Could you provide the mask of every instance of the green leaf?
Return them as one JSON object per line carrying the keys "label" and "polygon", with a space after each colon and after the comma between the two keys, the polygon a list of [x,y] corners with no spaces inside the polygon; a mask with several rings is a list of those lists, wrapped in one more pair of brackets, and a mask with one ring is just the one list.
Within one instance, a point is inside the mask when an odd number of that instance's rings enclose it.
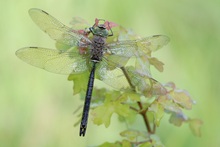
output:
{"label": "green leaf", "polygon": [[164,88],[165,86],[167,90],[170,91],[175,89],[176,87],[175,83],[171,82],[167,82],[169,83],[165,83],[164,86]]}
{"label": "green leaf", "polygon": [[106,142],[102,144],[97,147],[122,147],[121,143],[119,142],[112,143]]}
{"label": "green leaf", "polygon": [[194,104],[194,102],[191,98],[187,91],[183,90],[175,90],[169,94],[171,95],[173,100],[174,100],[174,102],[178,104],[182,107],[189,110],[192,109],[192,104]]}
{"label": "green leaf", "polygon": [[191,130],[195,136],[201,137],[201,127],[203,123],[200,119],[190,119],[189,122],[189,126]]}
{"label": "green leaf", "polygon": [[119,115],[124,116],[122,117],[127,117],[133,113],[133,111],[131,111],[130,107],[128,105],[115,102],[113,103],[115,110],[115,112]]}
{"label": "green leaf", "polygon": [[[93,87],[92,99],[92,103],[94,104],[97,103],[99,105],[103,103],[104,103],[105,98],[107,93],[110,93],[112,91],[109,91],[105,88],[101,88]],[[113,90],[112,92],[114,92]]]}
{"label": "green leaf", "polygon": [[120,97],[120,93],[115,91],[111,93],[111,96],[110,93],[107,93],[105,99],[104,104],[95,108],[92,112],[93,117],[93,122],[98,125],[104,124],[106,128],[107,127],[110,125],[110,120],[113,113],[117,113],[119,115],[123,117],[129,117],[130,115],[134,115],[134,112],[130,109],[129,105],[123,104],[121,103],[125,101],[124,100],[123,97]]}
{"label": "green leaf", "polygon": [[147,137],[146,133],[147,134],[146,132],[143,132],[135,130],[126,130],[122,132],[119,134],[123,137],[127,137],[125,138],[131,141],[137,141],[135,140],[140,139],[139,137],[142,137],[144,139],[148,138]]}
{"label": "green leaf", "polygon": [[160,104],[162,104],[166,111],[166,112],[171,113],[169,112],[174,113],[181,114],[182,112],[181,108],[175,103],[174,103],[170,97],[170,96],[168,93],[167,95],[159,96],[157,100]]}
{"label": "green leaf", "polygon": [[154,115],[154,122],[158,127],[160,123],[160,121],[162,118],[164,114],[164,108],[161,104],[156,101],[154,101],[150,106],[148,109],[151,113],[152,111]]}
{"label": "green leaf", "polygon": [[118,102],[121,101],[119,102],[124,102],[124,99],[121,98],[120,100],[119,98],[121,95],[120,91],[110,91],[106,93],[105,96],[105,103],[117,100]]}
{"label": "green leaf", "polygon": [[175,125],[175,126],[179,126],[178,127],[182,125],[182,123],[188,120],[187,115],[186,117],[183,113],[181,114],[172,113],[171,118],[170,116],[169,122]]}
{"label": "green leaf", "polygon": [[125,100],[131,100],[132,102],[136,102],[140,101],[140,99],[141,95],[137,93],[135,93],[135,92],[131,90],[126,90],[128,91],[124,91],[122,94],[122,97],[125,97]]}
{"label": "green leaf", "polygon": [[82,91],[86,91],[88,82],[89,74],[89,72],[87,71],[85,72],[84,72],[80,74],[70,74],[68,78],[69,81],[73,81],[74,84],[73,89],[73,93],[74,95],[80,93]]}
{"label": "green leaf", "polygon": [[158,71],[163,72],[163,67],[164,63],[160,61],[156,58],[154,57],[150,57],[149,60],[150,64],[154,66]]}
{"label": "green leaf", "polygon": [[127,140],[123,140],[122,143],[122,147],[132,147],[132,144]]}
{"label": "green leaf", "polygon": [[153,147],[155,146],[151,143],[153,142],[148,142],[150,141],[143,143],[138,147]]}
{"label": "green leaf", "polygon": [[106,128],[107,127],[110,125],[110,120],[112,115],[114,111],[114,107],[110,104],[104,104],[106,105],[99,106],[95,108],[92,112],[93,118],[94,116],[93,123],[99,125],[104,124]]}
{"label": "green leaf", "polygon": [[117,141],[113,143],[106,142],[101,145],[97,146],[100,147],[132,147],[132,144],[127,140],[122,140],[122,142]]}
{"label": "green leaf", "polygon": [[130,110],[130,114],[125,117],[118,115],[118,120],[121,122],[129,124],[132,124],[136,121],[137,117],[137,112],[132,110],[131,108]]}

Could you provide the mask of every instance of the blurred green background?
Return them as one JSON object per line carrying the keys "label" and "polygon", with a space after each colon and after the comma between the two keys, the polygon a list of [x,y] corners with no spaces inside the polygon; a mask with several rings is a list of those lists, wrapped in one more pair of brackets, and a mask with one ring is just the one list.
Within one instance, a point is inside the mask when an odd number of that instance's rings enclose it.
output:
{"label": "blurred green background", "polygon": [[[214,0],[171,0],[167,1],[151,0],[104,0],[64,0],[60,1],[46,0],[0,0],[0,37],[1,35],[0,54],[0,147],[57,147],[92,146],[100,144],[106,141],[112,142],[118,138],[118,133],[126,128],[124,124],[119,124],[113,120],[110,128],[100,127],[95,126],[90,123],[85,138],[78,136],[79,127],[72,127],[77,118],[71,113],[83,102],[77,97],[72,97],[72,82],[67,82],[67,76],[59,75],[47,72],[24,63],[15,56],[15,51],[20,48],[27,46],[37,46],[51,48],[55,48],[54,42],[33,23],[28,14],[28,9],[36,7],[44,10],[68,26],[73,16],[79,16],[89,21],[92,25],[95,18],[101,18],[115,22],[127,28],[131,28],[136,33],[143,37],[158,34],[163,34],[169,36],[171,41],[168,45],[154,54],[158,58],[165,63],[165,69],[162,74],[152,69],[156,79],[162,82],[174,81],[179,88],[187,89],[197,103],[192,110],[186,113],[193,118],[201,118],[204,123],[202,127],[202,138],[194,137],[186,124],[179,128],[169,124],[167,116],[163,119],[157,133],[161,138],[162,142],[168,147],[208,147],[220,147],[220,118],[218,113],[220,112],[220,84],[219,76],[220,72],[219,66],[220,60],[220,1]],[[145,129],[144,125],[140,121],[140,126]]]}

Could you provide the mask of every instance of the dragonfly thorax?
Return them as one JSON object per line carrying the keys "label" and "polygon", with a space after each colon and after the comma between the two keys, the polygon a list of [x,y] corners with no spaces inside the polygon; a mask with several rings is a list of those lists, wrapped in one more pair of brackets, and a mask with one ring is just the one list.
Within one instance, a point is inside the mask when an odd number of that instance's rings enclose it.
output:
{"label": "dragonfly thorax", "polygon": [[100,36],[94,35],[93,42],[92,40],[91,53],[91,60],[95,62],[98,62],[102,60],[103,55],[103,51],[105,47],[106,39],[106,37],[102,37]]}

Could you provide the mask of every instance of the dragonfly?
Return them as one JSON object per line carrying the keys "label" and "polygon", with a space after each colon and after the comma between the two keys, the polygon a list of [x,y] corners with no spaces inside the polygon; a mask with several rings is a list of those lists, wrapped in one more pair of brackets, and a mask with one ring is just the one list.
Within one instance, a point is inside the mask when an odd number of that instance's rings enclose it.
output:
{"label": "dragonfly", "polygon": [[[105,41],[114,35],[112,29],[113,23],[100,19],[96,19],[95,24],[87,29],[80,30],[68,27],[46,12],[40,9],[33,8],[28,11],[30,16],[36,25],[58,43],[69,47],[66,49],[52,49],[41,47],[25,47],[18,50],[16,52],[17,57],[27,63],[54,73],[69,75],[70,74],[79,74],[86,71],[90,71],[85,99],[80,127],[79,136],[85,136],[86,131],[93,88],[95,76],[98,75],[98,79],[108,84],[113,87],[121,89],[125,87],[126,78],[118,74],[121,68],[125,66],[128,61],[131,57],[145,56],[147,52],[142,50],[139,46],[143,46],[148,50],[155,51],[165,45],[169,42],[169,38],[164,35],[156,35],[148,37],[131,40],[120,40],[109,42]],[[99,22],[103,20],[103,24]]]}

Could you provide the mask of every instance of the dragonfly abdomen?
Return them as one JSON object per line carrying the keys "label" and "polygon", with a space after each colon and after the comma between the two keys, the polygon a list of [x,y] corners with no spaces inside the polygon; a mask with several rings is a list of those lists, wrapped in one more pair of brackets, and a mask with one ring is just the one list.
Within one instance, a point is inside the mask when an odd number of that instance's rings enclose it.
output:
{"label": "dragonfly abdomen", "polygon": [[95,66],[96,62],[94,62],[93,65],[90,75],[87,89],[85,101],[83,110],[82,121],[81,119],[80,134],[79,133],[80,137],[82,135],[84,136],[86,132],[87,123],[88,119],[89,112],[91,99],[93,88],[94,81],[95,71]]}

